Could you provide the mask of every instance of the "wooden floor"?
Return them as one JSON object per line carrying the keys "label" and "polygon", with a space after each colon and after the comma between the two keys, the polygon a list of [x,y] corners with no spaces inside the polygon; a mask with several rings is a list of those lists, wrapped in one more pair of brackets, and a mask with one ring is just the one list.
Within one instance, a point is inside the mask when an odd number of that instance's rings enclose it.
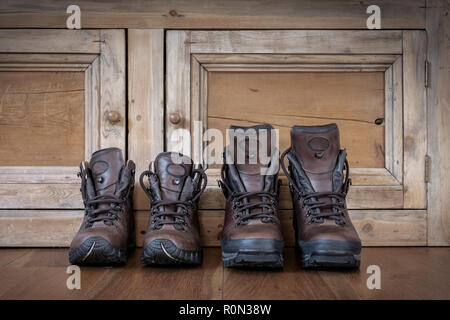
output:
{"label": "wooden floor", "polygon": [[[66,286],[68,261],[67,257],[68,249],[0,249],[0,299],[450,299],[450,248],[364,248],[362,254],[362,265],[360,271],[305,271],[299,268],[295,251],[290,248],[285,251],[285,270],[275,271],[231,270],[222,267],[220,249],[208,248],[204,250],[204,259],[202,267],[180,268],[159,268],[143,267],[139,262],[140,249],[135,251],[129,258],[128,264],[123,267],[107,268],[81,267],[81,290],[68,290]],[[381,269],[381,290],[369,290],[365,284],[369,275],[365,271],[369,265],[378,265]]]}

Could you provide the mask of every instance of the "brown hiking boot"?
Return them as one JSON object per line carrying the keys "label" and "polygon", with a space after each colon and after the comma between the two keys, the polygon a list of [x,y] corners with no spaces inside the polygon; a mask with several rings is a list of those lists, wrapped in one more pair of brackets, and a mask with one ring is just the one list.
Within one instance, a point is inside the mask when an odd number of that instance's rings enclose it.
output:
{"label": "brown hiking boot", "polygon": [[[141,262],[146,265],[163,264],[200,264],[202,259],[202,252],[200,244],[199,226],[197,213],[198,201],[207,184],[207,177],[202,169],[195,169],[191,159],[178,153],[164,152],[157,156],[154,163],[155,172],[151,171],[151,163],[149,170],[142,173],[140,177],[140,184],[150,199],[151,209],[147,232],[144,239],[143,250],[141,257]],[[146,187],[143,180],[146,175],[149,181],[149,187]]]}
{"label": "brown hiking boot", "polygon": [[[272,147],[276,137],[273,137],[272,126],[266,124],[252,127],[241,127],[231,126],[230,129],[235,131],[230,144],[225,148],[224,155],[225,162],[221,171],[222,179],[219,184],[223,191],[226,198],[225,218],[221,241],[223,265],[227,267],[283,267],[283,252],[284,244],[278,212],[278,204],[279,182],[278,178],[279,162],[279,150]],[[267,148],[260,148],[263,144],[262,135],[267,139]],[[266,164],[262,163],[261,154],[267,159]],[[264,149],[269,153],[264,155]]]}
{"label": "brown hiking boot", "polygon": [[[303,267],[358,267],[360,263],[361,242],[348,214],[346,203],[346,196],[351,182],[349,178],[349,169],[345,150],[340,150],[339,133],[336,123],[322,126],[294,126],[291,131],[291,148],[287,149],[281,156],[281,165],[284,172],[289,179],[294,211],[294,227],[296,235],[296,242],[301,254]],[[287,154],[289,161],[289,174],[284,165],[284,158]]]}
{"label": "brown hiking boot", "polygon": [[134,184],[135,165],[131,160],[125,164],[121,149],[115,148],[109,148],[97,151],[92,156],[90,163],[81,162],[79,175],[82,181],[81,191],[85,207],[85,215],[81,227],[72,241],[69,253],[69,260],[71,264],[95,264],[104,265],[125,263],[127,259],[127,249],[135,246],[134,219],[132,203],[132,199]]}

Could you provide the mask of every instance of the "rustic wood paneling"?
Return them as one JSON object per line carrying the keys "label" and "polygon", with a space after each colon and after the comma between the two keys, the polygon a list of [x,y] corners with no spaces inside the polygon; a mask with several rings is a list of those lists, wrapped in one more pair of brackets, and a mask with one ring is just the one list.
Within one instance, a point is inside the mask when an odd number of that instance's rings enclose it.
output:
{"label": "rustic wood paneling", "polygon": [[[23,75],[16,82],[22,86],[20,90],[13,91],[15,82],[8,78],[1,81],[1,90],[25,95],[31,87],[34,91],[13,108],[9,108],[7,99],[2,92],[1,109],[2,114],[14,111],[13,115],[1,121],[8,134],[1,133],[2,137],[15,132],[6,126],[13,121],[26,123],[28,133],[24,142],[17,138],[9,147],[8,152],[17,154],[18,161],[1,162],[0,177],[0,209],[81,209],[83,205],[79,189],[79,181],[76,177],[77,166],[99,148],[118,147],[125,150],[126,102],[125,30],[38,30],[0,30],[0,64],[15,71],[12,75],[16,77]],[[68,85],[66,80],[75,74],[68,72],[73,67],[85,71],[77,73],[76,85]],[[106,115],[110,111],[118,112],[120,120],[116,122],[109,122]],[[55,73],[35,72],[24,75],[21,69],[41,71],[49,69],[59,71]],[[40,130],[48,131],[48,127],[54,129],[50,137],[39,135]],[[45,83],[47,73],[57,76],[50,85]],[[44,146],[45,158],[41,159],[36,151]],[[79,94],[79,99],[74,102],[68,99],[75,94]],[[13,147],[25,149],[30,154],[22,154]],[[77,141],[79,148],[72,152],[72,148],[75,143],[71,140]],[[29,106],[34,108],[27,113],[20,110]],[[39,102],[39,109],[35,108],[33,99]],[[51,173],[44,166],[54,169]],[[76,127],[65,128],[73,123]],[[9,74],[1,72],[1,76]]]}
{"label": "rustic wood paneling", "polygon": [[0,166],[76,166],[84,156],[84,111],[84,98],[85,92],[83,72],[0,72],[0,142],[2,150],[0,158]]}
{"label": "rustic wood paneling", "polygon": [[402,55],[396,55],[356,54],[322,54],[318,55],[310,54],[279,54],[275,55],[271,54],[209,54],[198,54],[193,54],[193,56],[200,64],[247,64],[247,66],[251,66],[253,64],[276,64],[280,65],[303,64],[326,64],[330,65],[335,64],[392,64]]}
{"label": "rustic wood paneling", "polygon": [[[80,210],[0,210],[0,246],[69,246],[81,223],[84,211]],[[365,246],[386,246],[390,245],[409,246],[421,246],[426,244],[426,210],[350,210],[350,216]],[[223,227],[224,217],[224,210],[199,210],[199,217],[202,246],[215,247],[220,246],[220,234]],[[280,214],[284,238],[287,246],[295,246],[295,237],[292,225],[292,210],[281,210]],[[149,214],[147,211],[137,211],[135,215],[136,225],[136,236],[138,246],[142,246],[144,236],[147,230]]]}
{"label": "rustic wood paneling", "polygon": [[0,52],[11,53],[89,53],[100,53],[100,35],[98,30],[79,30],[75,31],[71,30],[36,30],[30,29],[26,30],[16,29],[10,30],[0,30]]}
{"label": "rustic wood paneling", "polygon": [[21,184],[0,184],[0,209],[46,209],[55,208],[66,209],[83,208],[83,203],[81,197],[80,188],[79,184],[63,184],[65,185],[48,183],[26,184]]}
{"label": "rustic wood paneling", "polygon": [[226,136],[225,130],[231,125],[252,125],[265,122],[272,124],[275,129],[279,129],[280,150],[284,150],[290,146],[290,130],[293,125],[319,125],[335,122],[339,125],[341,140],[341,147],[347,149],[351,167],[370,168],[385,168],[384,151],[384,136],[385,126],[375,124],[375,119],[384,119],[384,72],[362,72],[340,73],[322,72],[318,73],[304,72],[291,72],[287,73],[271,72],[210,72],[208,76],[208,127],[218,129]]}
{"label": "rustic wood paneling", "polygon": [[21,246],[25,247],[29,246],[33,247],[40,246],[46,247],[69,246],[74,236],[80,227],[84,211],[80,210],[41,210],[37,211],[21,210],[0,210],[0,246]]}
{"label": "rustic wood paneling", "polygon": [[[352,209],[396,209],[403,208],[403,187],[400,185],[372,185],[366,186],[363,185],[359,186],[351,186],[348,196],[348,207]],[[223,194],[221,190],[216,186],[208,186],[200,199],[200,208],[205,209],[224,209],[225,205]],[[279,207],[282,209],[292,209],[292,202],[290,192],[287,183],[284,183],[280,189],[280,198]]]}
{"label": "rustic wood paneling", "polygon": [[[208,29],[326,29],[366,29],[366,19],[370,16],[366,12],[367,7],[372,4],[380,5],[382,18],[381,25],[382,29],[423,29],[425,25],[425,4],[423,0],[381,0],[369,3],[356,0],[343,1],[337,0],[314,1],[308,0],[261,1],[247,0],[235,1],[213,0],[173,0],[141,1],[137,0],[107,1],[80,0],[76,2],[81,8],[82,28],[160,28],[191,29],[195,28]],[[66,28],[67,10],[68,3],[59,1],[43,0],[38,2],[30,0],[7,0],[0,3],[1,16],[0,27],[29,27]]]}
{"label": "rustic wood paneling", "polygon": [[404,31],[403,36],[403,54],[404,108],[404,137],[404,208],[419,209],[426,208],[427,202],[425,175],[425,158],[427,151],[427,133],[425,80],[426,42],[426,35],[425,31]]}
{"label": "rustic wood paneling", "polygon": [[312,31],[304,30],[270,30],[268,31],[192,31],[190,39],[191,49],[191,53],[228,53],[241,54],[245,53],[284,54],[294,53],[298,54],[402,54],[402,31],[366,31],[358,30],[354,31],[316,30]]}
{"label": "rustic wood paneling", "polygon": [[[128,158],[136,162],[136,180],[138,183],[141,172],[148,169],[150,162],[154,160],[157,154],[163,151],[164,145],[164,52],[164,35],[163,30],[128,30],[128,61],[129,79],[128,83],[129,101],[128,126]],[[134,209],[147,209],[149,201],[140,186],[136,186],[134,196]]]}
{"label": "rustic wood paneling", "polygon": [[[172,135],[175,130],[180,129],[191,130],[190,107],[190,76],[191,72],[190,67],[190,47],[189,43],[190,35],[190,31],[175,31],[173,32],[167,32],[166,37],[166,107],[165,133],[166,141],[166,150],[177,151],[190,155],[190,153],[184,151],[176,141],[172,141]],[[171,114],[179,114],[181,121],[175,125],[169,121]]]}
{"label": "rustic wood paneling", "polygon": [[428,192],[428,245],[450,245],[450,136],[449,132],[450,114],[450,92],[449,88],[450,78],[450,62],[449,58],[450,36],[450,20],[448,14],[450,10],[450,2],[443,0],[428,0],[427,5],[427,29],[428,45],[429,79],[427,92],[428,140],[428,153],[430,157]]}
{"label": "rustic wood paneling", "polygon": [[[125,151],[125,146],[126,134],[125,130],[126,124],[126,78],[126,55],[125,30],[100,30],[101,43],[100,68],[100,112],[101,120],[99,129],[101,134],[100,137],[100,148],[117,147]],[[118,122],[112,123],[106,119],[106,114],[111,111],[115,111],[121,116]]]}
{"label": "rustic wood paneling", "polygon": [[22,166],[0,167],[0,182],[3,184],[13,184],[22,183],[29,184],[44,183],[67,184],[67,183],[74,184],[80,184],[80,178],[76,176],[79,171],[79,165],[75,167],[70,167],[62,166],[64,167],[48,166],[28,166],[26,167]]}

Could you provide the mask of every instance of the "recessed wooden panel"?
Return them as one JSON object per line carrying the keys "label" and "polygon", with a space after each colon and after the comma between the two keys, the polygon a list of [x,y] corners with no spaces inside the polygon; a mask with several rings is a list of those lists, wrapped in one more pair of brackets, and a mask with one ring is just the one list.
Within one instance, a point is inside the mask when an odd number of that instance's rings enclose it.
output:
{"label": "recessed wooden panel", "polygon": [[84,157],[85,140],[84,136],[85,124],[85,92],[84,84],[85,76],[83,72],[0,72],[0,143],[1,149],[0,166],[76,166]]}
{"label": "recessed wooden panel", "polygon": [[385,168],[384,153],[384,124],[375,124],[377,119],[384,119],[385,102],[384,91],[384,72],[208,72],[208,105],[207,110],[208,128],[217,128],[223,131],[231,125],[253,125],[259,123],[269,123],[280,130],[280,149],[285,150],[290,144],[290,128],[294,125],[319,125],[335,122],[340,126],[341,146],[348,150],[350,166],[362,168]]}

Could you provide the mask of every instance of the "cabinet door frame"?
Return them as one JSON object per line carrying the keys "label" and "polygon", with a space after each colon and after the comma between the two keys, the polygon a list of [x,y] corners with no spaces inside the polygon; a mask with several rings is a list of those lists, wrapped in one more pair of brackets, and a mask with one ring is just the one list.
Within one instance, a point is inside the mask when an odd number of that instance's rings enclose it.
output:
{"label": "cabinet door frame", "polygon": [[[173,131],[180,128],[192,131],[191,156],[198,162],[202,155],[201,129],[206,129],[207,109],[207,82],[208,72],[221,71],[288,71],[334,71],[338,72],[357,71],[381,71],[385,73],[385,168],[352,168],[353,187],[349,197],[349,207],[357,209],[426,209],[426,193],[424,175],[424,165],[426,150],[426,130],[423,68],[425,60],[425,31],[283,31],[167,31],[167,64],[166,113],[180,113],[182,121],[175,125],[166,118],[166,143],[168,150],[178,151],[179,145],[173,143],[171,137]],[[209,172],[213,185],[219,176],[216,169]],[[196,120],[202,121],[203,128],[193,128]],[[363,198],[364,206],[357,206]]]}
{"label": "cabinet door frame", "polygon": [[[181,151],[181,144],[172,141],[171,136],[175,130],[182,129],[191,132],[191,156],[198,161],[202,152],[202,132],[206,127],[206,121],[202,121],[203,129],[193,121],[207,119],[208,72],[221,71],[325,71],[383,71],[385,75],[385,168],[351,169],[351,175],[354,182],[348,198],[349,213],[365,245],[427,245],[427,211],[425,173],[426,139],[426,112],[424,67],[426,56],[426,35],[424,31],[393,31],[323,30],[231,31],[207,31],[171,30],[166,32],[166,103],[165,108],[166,150]],[[200,202],[200,217],[206,217],[220,226],[223,218],[224,200],[216,182],[220,177],[217,169],[208,170],[208,186]],[[292,205],[286,182],[284,180],[280,197],[280,213],[288,243],[293,241],[291,231]],[[181,120],[177,123],[170,122],[171,113],[179,113]]]}
{"label": "cabinet door frame", "polygon": [[[84,160],[88,161],[91,153],[99,149],[113,146],[125,149],[125,118],[126,113],[125,90],[125,30],[38,30],[14,29],[12,30],[0,30],[0,71],[75,71],[84,72],[85,78],[85,137]],[[79,186],[80,181],[76,174],[80,168],[68,166],[1,166],[0,171],[0,194],[2,198],[0,209],[83,209]],[[120,120],[113,123],[106,118],[109,111],[119,112]]]}

